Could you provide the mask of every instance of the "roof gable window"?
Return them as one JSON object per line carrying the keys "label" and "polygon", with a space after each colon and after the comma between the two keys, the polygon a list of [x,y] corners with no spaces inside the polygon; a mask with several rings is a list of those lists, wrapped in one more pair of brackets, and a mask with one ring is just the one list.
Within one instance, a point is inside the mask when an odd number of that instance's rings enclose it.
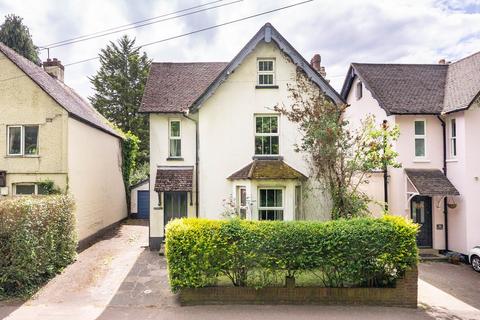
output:
{"label": "roof gable window", "polygon": [[363,94],[363,85],[361,81],[359,81],[356,86],[356,99],[359,100],[362,98]]}
{"label": "roof gable window", "polygon": [[257,86],[262,87],[270,87],[275,86],[275,59],[258,59],[257,62]]}

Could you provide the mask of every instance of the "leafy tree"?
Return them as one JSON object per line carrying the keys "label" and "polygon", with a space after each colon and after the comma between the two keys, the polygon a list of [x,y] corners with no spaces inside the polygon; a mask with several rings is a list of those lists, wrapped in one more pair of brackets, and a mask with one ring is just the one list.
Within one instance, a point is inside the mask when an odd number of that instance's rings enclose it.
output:
{"label": "leafy tree", "polygon": [[141,53],[139,47],[135,47],[135,39],[130,39],[126,34],[115,43],[111,42],[101,51],[99,56],[101,65],[95,76],[89,78],[95,89],[95,94],[89,98],[91,103],[99,112],[123,131],[132,133],[140,139],[137,163],[140,165],[148,161],[149,147],[149,140],[148,117],[143,114],[139,114],[138,111],[140,105],[149,71],[151,61],[147,56],[145,52]]}
{"label": "leafy tree", "polygon": [[286,116],[291,121],[298,124],[303,134],[301,142],[297,147],[297,152],[305,152],[308,156],[313,176],[328,192],[332,201],[332,219],[353,217],[367,215],[369,198],[359,187],[367,183],[370,173],[374,170],[384,169],[389,166],[397,167],[401,166],[395,160],[398,155],[393,149],[392,142],[399,138],[399,127],[390,128],[386,122],[378,126],[373,115],[363,119],[359,128],[354,129],[344,117],[348,105],[337,105],[309,80],[303,72],[299,70],[294,84],[289,86],[292,103],[291,109],[277,106],[275,109]]}
{"label": "leafy tree", "polygon": [[1,42],[26,58],[39,65],[40,60],[38,56],[38,49],[33,43],[29,30],[27,26],[23,24],[23,18],[13,14],[5,15],[5,20],[1,26],[0,24],[0,42]]}

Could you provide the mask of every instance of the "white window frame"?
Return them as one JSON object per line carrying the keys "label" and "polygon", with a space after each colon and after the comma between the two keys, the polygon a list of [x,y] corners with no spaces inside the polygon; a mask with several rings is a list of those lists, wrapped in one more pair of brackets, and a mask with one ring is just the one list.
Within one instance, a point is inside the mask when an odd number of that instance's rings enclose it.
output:
{"label": "white window frame", "polygon": [[[38,157],[39,155],[39,138],[40,126],[35,124],[27,124],[25,125],[8,125],[7,128],[7,155],[9,156],[34,157]],[[37,153],[35,154],[25,154],[25,127],[38,127],[37,136],[36,147],[37,145]],[[13,128],[20,128],[20,153],[16,154],[12,153],[10,153],[10,129]]]}
{"label": "white window frame", "polygon": [[[255,156],[264,157],[275,157],[279,156],[281,152],[280,147],[280,116],[277,114],[257,114],[255,115],[254,116],[254,154]],[[278,137],[278,154],[271,154],[273,153],[267,154],[257,154],[256,151],[255,143],[256,137],[265,137],[263,136],[270,137]],[[267,117],[276,117],[277,119],[277,133],[257,133],[256,128],[256,124],[257,118],[264,118]]]}
{"label": "white window frame", "polygon": [[[38,184],[34,183],[27,182],[23,182],[21,183],[14,183],[13,186],[13,194],[16,196],[25,196],[34,195],[38,195]],[[34,193],[32,194],[17,194],[17,186],[20,185],[33,185],[34,187]]]}
{"label": "white window frame", "polygon": [[[426,119],[415,119],[413,125],[414,141],[414,153],[415,159],[422,159],[422,160],[426,159],[427,155],[427,123]],[[417,156],[416,154],[416,150],[415,143],[416,139],[423,139],[424,141],[424,155],[422,156]],[[415,131],[415,126],[416,122],[423,122],[424,124],[424,134],[422,135],[417,135]]]}
{"label": "white window frame", "polygon": [[[262,220],[260,211],[265,210],[271,210],[282,211],[282,220],[278,220],[280,221],[284,221],[285,219],[285,188],[283,187],[270,187],[267,186],[263,187],[259,187],[258,190],[258,205],[257,209],[258,213],[258,220]],[[264,190],[280,190],[282,195],[282,202],[281,207],[261,207],[261,191]]]}
{"label": "white window frame", "polygon": [[[245,219],[247,218],[248,208],[247,190],[246,186],[242,185],[238,186],[236,186],[236,209],[237,213],[240,217]],[[242,189],[245,193],[245,204],[242,205]],[[242,209],[245,213],[243,218],[242,216]]]}
{"label": "white window frame", "polygon": [[[182,157],[182,146],[181,148],[182,140],[181,138],[182,134],[182,124],[180,119],[169,119],[168,131],[169,143],[168,154],[168,158],[177,159],[178,159]],[[171,146],[172,140],[180,140],[180,155],[176,155],[172,156],[171,153]],[[179,124],[179,135],[177,136],[172,136],[172,125],[171,127],[172,122],[178,122]]]}
{"label": "white window frame", "polygon": [[[256,64],[257,72],[257,86],[264,87],[276,86],[276,78],[275,73],[276,68],[275,59],[273,58],[260,58],[258,59],[257,60],[257,66]],[[260,71],[260,62],[264,62],[262,61],[272,62],[272,71],[263,71],[265,70]],[[272,75],[272,84],[260,84],[260,75]]]}
{"label": "white window frame", "polygon": [[[457,129],[457,125],[456,118],[452,118],[449,122],[450,126],[450,138],[450,157],[452,158],[456,158],[458,153],[457,134],[458,130]],[[455,123],[455,134],[454,136],[453,127],[453,123]],[[455,144],[455,149],[454,147]]]}

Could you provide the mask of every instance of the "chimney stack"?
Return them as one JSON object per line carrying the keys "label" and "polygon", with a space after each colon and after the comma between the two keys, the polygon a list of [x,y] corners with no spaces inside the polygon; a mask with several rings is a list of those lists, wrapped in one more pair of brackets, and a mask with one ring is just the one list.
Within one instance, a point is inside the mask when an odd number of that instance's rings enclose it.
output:
{"label": "chimney stack", "polygon": [[443,65],[447,64],[446,63],[446,60],[444,59],[440,59],[438,62],[438,64]]}
{"label": "chimney stack", "polygon": [[48,57],[47,61],[43,62],[43,67],[44,69],[48,74],[54,78],[58,79],[59,81],[64,82],[64,67],[61,63],[61,61],[56,58],[53,58],[53,60],[49,58]]}
{"label": "chimney stack", "polygon": [[311,66],[323,77],[324,77],[325,79],[326,75],[325,67],[321,66],[321,57],[319,54],[315,54],[312,58],[310,62]]}

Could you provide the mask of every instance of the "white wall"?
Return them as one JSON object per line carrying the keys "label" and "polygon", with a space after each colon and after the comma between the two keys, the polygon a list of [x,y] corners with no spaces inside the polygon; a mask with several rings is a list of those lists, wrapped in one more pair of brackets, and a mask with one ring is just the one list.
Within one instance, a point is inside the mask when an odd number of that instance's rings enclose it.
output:
{"label": "white wall", "polygon": [[[156,177],[158,166],[195,166],[195,149],[196,129],[195,122],[185,117],[181,114],[155,114],[151,113],[149,118],[150,120],[150,184],[151,188],[150,197],[150,237],[164,237],[164,226],[163,193],[162,196],[162,206],[159,205],[158,193],[154,191]],[[181,120],[181,151],[183,160],[169,160],[169,120]],[[188,194],[188,216],[195,217],[195,173],[194,171],[193,184],[193,192]],[[192,206],[190,201],[192,196]]]}
{"label": "white wall", "polygon": [[73,194],[76,204],[77,227],[80,241],[98,231],[126,217],[127,211],[124,184],[121,170],[122,158],[120,139],[87,125],[69,117],[68,126],[68,161],[69,191]]}
{"label": "white wall", "polygon": [[143,183],[130,190],[130,195],[131,199],[130,206],[130,211],[132,214],[137,213],[138,213],[138,202],[137,204],[138,193],[136,192],[140,191],[149,190],[149,181],[147,181]]}
{"label": "white wall", "polygon": [[[291,102],[288,98],[287,83],[292,83],[296,74],[296,68],[273,43],[261,43],[257,47],[201,107],[198,112],[200,138],[200,216],[216,219],[223,210],[222,201],[231,197],[232,185],[227,179],[230,175],[250,163],[254,154],[254,114],[274,114],[273,106],[277,105],[290,106]],[[308,166],[302,154],[296,153],[293,146],[300,141],[300,135],[297,126],[287,120],[285,116],[280,116],[279,124],[280,140],[280,153],[286,163],[308,176]],[[277,89],[256,89],[257,67],[257,58],[275,58]],[[320,218],[324,217],[329,210],[328,204],[314,196],[318,201],[310,215]],[[280,182],[276,181],[272,184],[285,186],[287,202],[293,199],[287,182]],[[256,187],[252,184],[251,196],[256,198]]]}

